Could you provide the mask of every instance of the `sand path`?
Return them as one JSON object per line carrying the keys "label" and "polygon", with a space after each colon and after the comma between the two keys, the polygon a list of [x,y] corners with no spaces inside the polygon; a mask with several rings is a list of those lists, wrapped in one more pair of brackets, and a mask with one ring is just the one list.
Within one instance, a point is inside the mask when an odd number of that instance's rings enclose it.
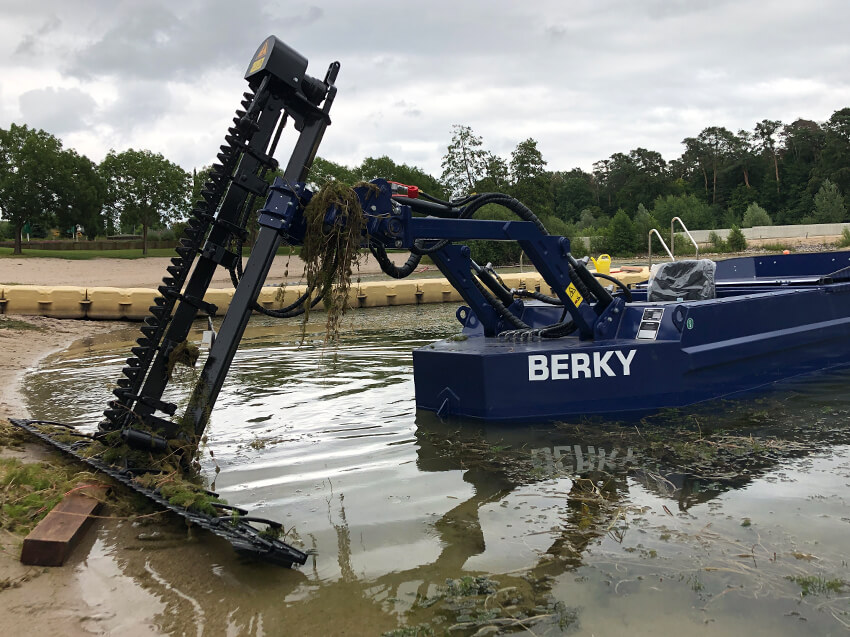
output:
{"label": "sand path", "polygon": [[[166,257],[154,257],[139,259],[116,259],[102,258],[86,260],[75,260],[52,258],[25,258],[10,257],[0,259],[0,285],[37,285],[99,287],[131,287],[154,288],[160,284],[171,259]],[[266,282],[270,286],[286,281],[299,281],[304,275],[304,262],[296,256],[277,255]],[[380,267],[372,255],[363,258],[360,268],[361,276],[381,276]],[[228,271],[220,267],[216,271],[211,284],[212,288],[228,288],[232,286]],[[408,258],[407,252],[389,255],[394,262],[401,264]]]}

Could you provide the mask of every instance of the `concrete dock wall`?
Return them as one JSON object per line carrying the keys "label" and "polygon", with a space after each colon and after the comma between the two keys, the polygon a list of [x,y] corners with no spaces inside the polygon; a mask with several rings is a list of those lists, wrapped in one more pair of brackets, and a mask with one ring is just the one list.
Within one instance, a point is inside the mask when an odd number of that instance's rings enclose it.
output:
{"label": "concrete dock wall", "polygon": [[[5,285],[0,287],[0,311],[4,314],[35,315],[66,319],[120,320],[140,321],[150,315],[149,308],[159,294],[156,289],[140,288]],[[461,295],[443,278],[419,278],[400,281],[366,282],[352,286],[349,295],[349,307],[362,308],[429,303],[462,302]],[[268,309],[278,309],[290,304],[305,292],[305,285],[290,285],[285,287],[265,287],[261,292],[257,303]],[[541,276],[534,272],[522,274],[508,274],[501,276],[507,286],[513,288],[523,287],[533,290],[545,285]],[[229,306],[235,290],[231,289],[209,289],[204,300],[217,306],[219,315],[223,315]],[[626,285],[646,280],[648,274],[644,271],[639,273],[614,273]],[[545,294],[552,294],[551,289],[541,289]],[[321,304],[315,309],[322,309]]]}
{"label": "concrete dock wall", "polygon": [[[825,239],[839,237],[845,228],[850,228],[850,223],[834,223],[828,224],[781,225],[775,226],[757,226],[740,229],[747,240],[759,240],[784,239],[788,240],[820,237]],[[690,230],[691,234],[699,244],[708,244],[710,233],[715,232],[722,239],[726,239],[730,229],[720,229],[716,230]],[[669,230],[666,234],[660,230],[666,242],[669,237]],[[681,234],[681,228],[677,226],[677,234]]]}

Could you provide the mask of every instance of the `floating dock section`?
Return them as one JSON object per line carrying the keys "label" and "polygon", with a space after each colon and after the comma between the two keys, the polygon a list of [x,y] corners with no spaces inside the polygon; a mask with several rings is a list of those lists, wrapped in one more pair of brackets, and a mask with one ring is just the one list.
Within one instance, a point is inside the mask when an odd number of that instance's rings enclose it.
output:
{"label": "floating dock section", "polygon": [[[150,315],[149,308],[160,293],[152,288],[77,287],[62,286],[0,285],[0,314],[32,315],[66,319],[116,320],[140,321]],[[399,281],[377,281],[352,284],[349,297],[350,308],[361,308],[430,303],[462,302],[462,298],[445,278],[416,278]],[[291,303],[305,292],[306,286],[293,284],[280,287],[264,287],[257,301],[265,308],[278,309]],[[508,287],[536,290],[552,295],[539,273],[507,273],[501,277]],[[208,289],[204,300],[217,306],[219,315],[223,315],[230,304],[234,290],[230,289]],[[647,280],[649,271],[643,267],[639,272],[612,272],[614,276],[627,285]]]}

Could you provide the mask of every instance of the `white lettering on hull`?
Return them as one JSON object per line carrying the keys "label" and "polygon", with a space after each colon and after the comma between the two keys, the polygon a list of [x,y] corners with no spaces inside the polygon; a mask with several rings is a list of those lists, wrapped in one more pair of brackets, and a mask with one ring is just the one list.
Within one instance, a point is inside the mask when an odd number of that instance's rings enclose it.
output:
{"label": "white lettering on hull", "polygon": [[[562,380],[623,376],[631,376],[631,365],[634,360],[636,349],[626,351],[618,350],[612,350],[601,352],[595,351],[590,355],[586,353],[554,354],[548,355],[528,355],[528,381]],[[612,360],[616,354],[616,362]]]}

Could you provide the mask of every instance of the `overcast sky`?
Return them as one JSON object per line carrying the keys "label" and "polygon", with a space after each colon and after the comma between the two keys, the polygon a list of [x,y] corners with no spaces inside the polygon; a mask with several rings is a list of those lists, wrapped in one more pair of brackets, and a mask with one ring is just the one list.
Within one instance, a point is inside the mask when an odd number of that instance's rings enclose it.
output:
{"label": "overcast sky", "polygon": [[111,149],[149,148],[189,169],[211,163],[246,86],[242,77],[254,51],[269,33],[276,35],[310,60],[309,74],[322,77],[330,61],[340,60],[339,91],[319,155],[352,166],[368,156],[390,155],[395,161],[418,165],[437,176],[453,123],[470,125],[490,150],[507,158],[518,142],[533,136],[552,170],[591,169],[593,162],[640,146],[661,152],[669,160],[682,154],[681,140],[711,125],[751,129],[760,119],[826,119],[837,109],[850,106],[850,2],[846,0],[564,0],[540,1],[476,0],[287,2],[280,0],[183,0],[179,2],[100,0],[0,0],[0,128],[15,122],[45,129],[97,162]]}

